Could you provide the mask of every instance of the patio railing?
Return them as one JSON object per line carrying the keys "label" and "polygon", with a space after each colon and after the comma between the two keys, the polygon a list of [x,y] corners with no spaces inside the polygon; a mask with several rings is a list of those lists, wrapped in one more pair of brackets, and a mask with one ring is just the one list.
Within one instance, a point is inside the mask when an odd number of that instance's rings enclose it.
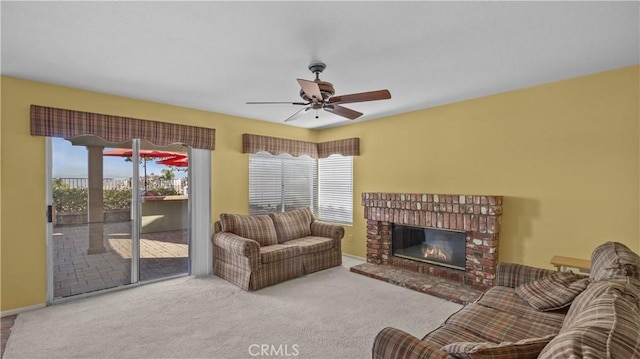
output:
{"label": "patio railing", "polygon": [[[86,212],[88,201],[88,178],[53,178],[53,198],[56,211],[60,214],[80,214]],[[129,210],[131,203],[132,179],[122,178],[105,178],[103,182],[103,203],[104,209],[110,211],[125,210]],[[165,196],[186,194],[187,179],[178,179],[168,180],[155,177],[148,178],[146,186],[148,191],[152,191],[156,195]],[[144,176],[139,181],[139,186],[141,193],[145,187],[144,180]]]}
{"label": "patio railing", "polygon": [[[177,193],[182,194],[187,182],[186,179],[167,179],[148,177],[147,180],[147,189],[159,189],[164,188],[168,189],[170,188],[174,189]],[[103,178],[103,189],[107,190],[118,189],[131,189],[132,178]],[[88,188],[88,178],[64,178],[54,178],[54,185],[58,183],[70,188]],[[143,189],[145,184],[144,176],[139,179],[139,188]]]}

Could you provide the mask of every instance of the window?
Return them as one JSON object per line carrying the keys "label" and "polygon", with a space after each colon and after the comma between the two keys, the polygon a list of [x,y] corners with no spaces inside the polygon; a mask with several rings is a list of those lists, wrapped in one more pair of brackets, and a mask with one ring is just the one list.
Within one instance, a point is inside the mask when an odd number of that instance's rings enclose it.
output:
{"label": "window", "polygon": [[264,152],[251,154],[249,160],[249,213],[253,215],[284,211],[302,207],[309,207],[320,220],[348,224],[352,223],[353,202],[352,175],[352,157],[347,157],[335,155],[325,159],[316,160],[306,156],[296,157],[286,154],[275,156]]}
{"label": "window", "polygon": [[352,169],[352,157],[348,156],[332,155],[329,158],[318,159],[318,207],[318,217],[324,221],[351,224],[353,216],[353,192]]}
{"label": "window", "polygon": [[253,215],[285,211],[308,206],[315,213],[317,206],[317,167],[316,160],[306,156],[296,157],[286,154],[276,156],[266,153],[250,154],[249,163],[249,213]]}

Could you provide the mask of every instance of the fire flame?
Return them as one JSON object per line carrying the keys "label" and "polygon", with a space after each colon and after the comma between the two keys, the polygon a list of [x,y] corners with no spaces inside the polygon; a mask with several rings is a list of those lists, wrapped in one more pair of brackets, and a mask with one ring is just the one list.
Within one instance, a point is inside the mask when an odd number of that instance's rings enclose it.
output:
{"label": "fire flame", "polygon": [[438,248],[433,246],[427,246],[422,248],[424,258],[440,259],[441,260],[449,261],[449,259],[447,255],[442,251]]}

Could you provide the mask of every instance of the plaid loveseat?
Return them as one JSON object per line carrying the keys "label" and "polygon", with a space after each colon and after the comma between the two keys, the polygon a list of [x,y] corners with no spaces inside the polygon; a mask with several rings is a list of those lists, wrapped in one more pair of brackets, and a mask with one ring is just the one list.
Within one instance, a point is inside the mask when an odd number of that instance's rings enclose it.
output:
{"label": "plaid loveseat", "polygon": [[[376,359],[391,358],[584,358],[594,359],[611,358],[640,358],[640,257],[621,243],[608,242],[593,250],[590,277],[586,277],[516,264],[500,263],[497,269],[497,285],[487,291],[475,302],[466,306],[452,315],[437,329],[429,333],[421,340],[401,330],[389,327],[379,332],[374,341],[372,357]],[[572,278],[558,287],[549,278]]]}
{"label": "plaid loveseat", "polygon": [[309,208],[302,208],[286,212],[252,216],[231,214],[221,214],[220,219],[215,225],[215,233],[212,239],[213,245],[214,274],[246,290],[255,290],[287,280],[334,266],[338,266],[342,264],[341,241],[344,235],[344,227],[315,220]]}

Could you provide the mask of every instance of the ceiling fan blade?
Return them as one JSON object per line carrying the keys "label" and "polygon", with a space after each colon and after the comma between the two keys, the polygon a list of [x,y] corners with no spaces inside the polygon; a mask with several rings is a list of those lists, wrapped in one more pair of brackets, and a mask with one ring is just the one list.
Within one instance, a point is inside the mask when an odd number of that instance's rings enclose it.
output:
{"label": "ceiling fan blade", "polygon": [[325,105],[324,108],[327,111],[346,118],[353,120],[363,115],[363,113],[341,106],[337,105]]}
{"label": "ceiling fan blade", "polygon": [[302,79],[296,79],[300,85],[302,89],[309,99],[316,103],[324,101],[319,87],[319,85],[315,82],[311,81]]}
{"label": "ceiling fan blade", "polygon": [[303,108],[298,111],[285,120],[283,121],[286,122],[292,121],[298,119],[301,115],[305,113],[311,109],[311,107],[306,107],[304,108]]}
{"label": "ceiling fan blade", "polygon": [[310,103],[300,102],[246,102],[246,104],[284,104],[301,105],[307,105]]}
{"label": "ceiling fan blade", "polygon": [[352,94],[344,95],[340,95],[329,98],[328,103],[337,104],[361,102],[382,100],[391,98],[391,94],[387,89],[383,90],[374,91]]}

